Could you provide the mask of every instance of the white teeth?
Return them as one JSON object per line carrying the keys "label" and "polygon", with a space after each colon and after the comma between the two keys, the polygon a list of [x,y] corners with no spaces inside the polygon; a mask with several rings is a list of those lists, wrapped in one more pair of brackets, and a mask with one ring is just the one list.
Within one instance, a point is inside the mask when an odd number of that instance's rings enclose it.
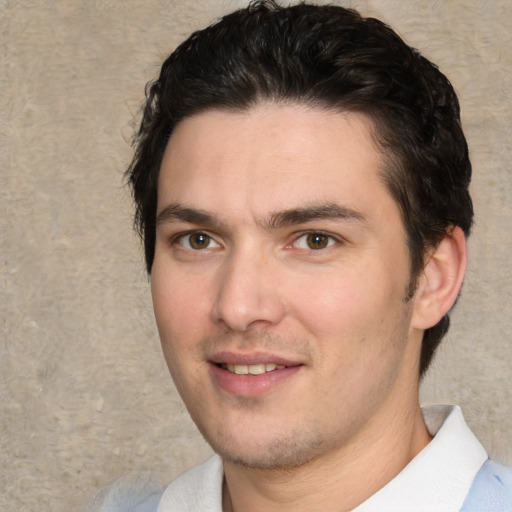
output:
{"label": "white teeth", "polygon": [[266,368],[265,364],[258,364],[254,365],[250,365],[249,368],[249,373],[252,375],[258,375],[262,374],[266,372]]}
{"label": "white teeth", "polygon": [[234,372],[239,375],[245,375],[249,373],[249,367],[246,365],[234,365]]}
{"label": "white teeth", "polygon": [[221,365],[227,370],[238,375],[259,375],[279,369],[283,369],[286,367],[283,365],[278,365],[274,363],[263,363],[251,365],[227,364]]}

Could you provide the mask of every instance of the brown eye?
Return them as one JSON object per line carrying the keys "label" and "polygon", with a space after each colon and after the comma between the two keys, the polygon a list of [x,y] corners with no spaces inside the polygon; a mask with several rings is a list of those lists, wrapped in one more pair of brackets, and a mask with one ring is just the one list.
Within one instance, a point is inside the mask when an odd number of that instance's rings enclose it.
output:
{"label": "brown eye", "polygon": [[307,235],[306,240],[307,246],[311,249],[323,249],[329,245],[330,238],[326,235],[319,233],[312,233]]}
{"label": "brown eye", "polygon": [[183,247],[187,249],[198,250],[206,249],[219,246],[210,236],[202,232],[195,232],[184,236],[179,239],[179,244]]}
{"label": "brown eye", "polygon": [[329,247],[334,244],[335,244],[336,240],[331,236],[321,232],[310,232],[303,235],[296,239],[294,246],[299,249],[308,250],[321,250]]}
{"label": "brown eye", "polygon": [[189,236],[189,242],[191,247],[195,249],[202,249],[209,246],[210,238],[209,236],[202,233],[197,233]]}

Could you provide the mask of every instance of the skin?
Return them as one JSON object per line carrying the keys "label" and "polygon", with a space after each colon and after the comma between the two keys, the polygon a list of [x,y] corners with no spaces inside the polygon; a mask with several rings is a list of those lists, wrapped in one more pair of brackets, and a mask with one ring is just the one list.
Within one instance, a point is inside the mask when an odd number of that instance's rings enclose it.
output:
{"label": "skin", "polygon": [[[351,510],[393,478],[430,440],[418,403],[418,368],[423,330],[436,322],[457,296],[446,290],[442,304],[437,298],[448,284],[457,289],[462,278],[446,279],[444,260],[460,263],[461,243],[458,231],[432,258],[412,300],[405,299],[410,282],[410,257],[399,209],[382,182],[382,158],[372,142],[370,121],[361,114],[332,112],[295,105],[263,105],[244,112],[207,111],[182,121],[173,132],[164,155],[159,180],[155,260],[152,270],[152,293],[156,319],[166,360],[177,388],[200,431],[224,461],[225,479],[223,502],[224,511]],[[287,367],[257,377],[234,375],[221,365],[226,364],[278,363]]]}

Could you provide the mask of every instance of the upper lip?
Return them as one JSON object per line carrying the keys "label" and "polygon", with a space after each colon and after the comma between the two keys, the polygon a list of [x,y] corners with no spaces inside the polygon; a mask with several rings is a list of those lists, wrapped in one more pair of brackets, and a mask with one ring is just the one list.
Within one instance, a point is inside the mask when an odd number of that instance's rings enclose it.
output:
{"label": "upper lip", "polygon": [[251,365],[271,363],[284,366],[296,366],[302,364],[301,362],[291,360],[274,354],[262,352],[255,352],[245,353],[224,351],[216,353],[209,359],[211,363],[218,364],[247,365]]}

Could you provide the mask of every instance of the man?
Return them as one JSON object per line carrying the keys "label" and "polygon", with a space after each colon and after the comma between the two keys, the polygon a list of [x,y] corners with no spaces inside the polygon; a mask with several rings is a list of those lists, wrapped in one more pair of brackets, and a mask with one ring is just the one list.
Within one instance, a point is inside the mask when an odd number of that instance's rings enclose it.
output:
{"label": "man", "polygon": [[512,510],[512,472],[492,462],[464,422],[458,407],[419,408],[418,385],[448,327],[448,314],[458,296],[466,265],[466,241],[474,216],[468,189],[472,169],[460,124],[458,99],[446,77],[382,23],[341,7],[301,5],[283,8],[268,0],[253,4],[192,35],[164,62],[159,79],[150,86],[134,157],[128,173],[136,204],[136,222],[143,238],[156,318],[164,352],[172,377],[196,425],[218,455],[173,482],[158,499],[158,511],[407,511]]}

